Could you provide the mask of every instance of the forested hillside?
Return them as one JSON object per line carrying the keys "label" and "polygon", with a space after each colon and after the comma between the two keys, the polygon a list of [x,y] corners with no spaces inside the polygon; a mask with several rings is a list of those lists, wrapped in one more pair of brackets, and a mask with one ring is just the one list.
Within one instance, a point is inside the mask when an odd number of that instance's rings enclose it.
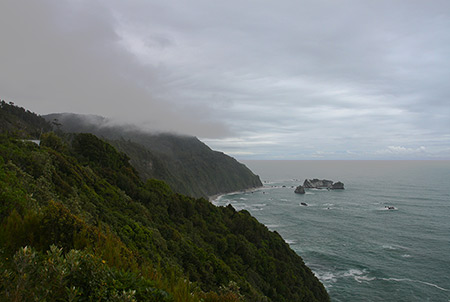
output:
{"label": "forested hillside", "polygon": [[[197,199],[174,193],[163,181],[151,179],[143,183],[130,163],[128,156],[117,151],[113,146],[91,134],[76,134],[59,136],[52,132],[41,132],[43,121],[36,116],[25,115],[27,129],[20,129],[22,123],[6,123],[9,127],[2,128],[0,138],[0,301],[248,301],[329,301],[328,296],[323,286],[304,263],[276,232],[272,232],[245,211],[236,212],[232,207],[216,207],[203,198]],[[7,103],[2,103],[2,115],[21,119]],[[35,139],[38,132],[40,136],[40,145],[26,139]]]}
{"label": "forested hillside", "polygon": [[132,126],[115,126],[110,124],[107,119],[97,116],[89,116],[65,113],[67,114],[52,114],[44,116],[50,123],[56,121],[59,128],[65,132],[92,133],[108,141],[120,151],[125,153],[130,157],[132,166],[136,169],[143,180],[154,178],[164,180],[175,192],[196,197],[207,197],[213,195],[262,186],[261,180],[244,165],[238,162],[233,158],[220,152],[214,151],[195,137],[163,133],[155,134],[144,132]]}
{"label": "forested hillside", "polygon": [[30,137],[39,138],[40,134],[52,130],[52,126],[41,117],[21,107],[15,106],[14,103],[6,103],[3,99],[0,103],[0,128],[2,132],[14,133],[15,136],[20,137]]}

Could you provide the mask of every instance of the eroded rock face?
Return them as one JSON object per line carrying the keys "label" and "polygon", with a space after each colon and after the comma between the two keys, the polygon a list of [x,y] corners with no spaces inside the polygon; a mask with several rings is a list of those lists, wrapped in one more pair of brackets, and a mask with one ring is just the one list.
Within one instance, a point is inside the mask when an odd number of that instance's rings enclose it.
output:
{"label": "eroded rock face", "polygon": [[325,189],[323,188],[330,189],[344,189],[344,185],[343,183],[339,181],[335,183],[333,181],[324,179],[320,180],[321,179],[305,179],[304,184],[303,182],[303,187],[306,188]]}
{"label": "eroded rock face", "polygon": [[342,182],[338,181],[338,182],[332,184],[331,188],[329,188],[334,190],[337,189],[344,189],[344,184]]}
{"label": "eroded rock face", "polygon": [[305,179],[303,186],[306,188],[314,188],[318,189],[323,188],[331,188],[333,184],[333,181],[329,180],[324,180],[326,179],[321,180],[317,179]]}
{"label": "eroded rock face", "polygon": [[304,187],[300,185],[300,186],[297,187],[294,192],[298,194],[305,194],[305,189]]}
{"label": "eroded rock face", "polygon": [[305,180],[303,184],[303,187],[306,188],[315,188],[314,183],[313,185],[312,180],[306,179]]}

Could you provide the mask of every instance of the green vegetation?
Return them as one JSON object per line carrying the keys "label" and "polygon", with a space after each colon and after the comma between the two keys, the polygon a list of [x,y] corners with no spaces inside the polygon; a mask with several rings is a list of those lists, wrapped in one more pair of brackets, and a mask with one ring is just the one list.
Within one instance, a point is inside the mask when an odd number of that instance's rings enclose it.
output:
{"label": "green vegetation", "polygon": [[[245,211],[236,212],[232,207],[216,207],[203,198],[197,199],[174,193],[165,182],[154,179],[143,182],[129,163],[128,156],[117,151],[113,146],[91,134],[57,135],[51,132],[41,133],[41,119],[34,115],[25,129],[9,122],[0,135],[0,300],[15,301],[293,301],[329,301],[328,296],[323,286],[312,273],[276,232],[271,232]],[[20,117],[9,111],[2,111],[10,121]],[[35,139],[38,133],[41,139],[40,146],[23,138]],[[2,104],[2,110],[12,105]]]}
{"label": "green vegetation", "polygon": [[9,104],[2,100],[0,103],[0,128],[2,131],[6,131],[14,133],[17,137],[26,138],[32,137],[39,138],[39,135],[43,132],[47,132],[52,129],[51,125],[47,123],[44,119],[31,112],[20,107],[16,106],[12,103]]}
{"label": "green vegetation", "polygon": [[71,114],[52,114],[45,117],[50,121],[57,120],[61,125],[61,129],[70,132],[83,132],[92,133],[106,139],[120,151],[126,153],[130,158],[130,162],[137,171],[143,180],[154,178],[164,180],[175,192],[196,197],[206,197],[222,193],[232,192],[262,186],[261,180],[244,165],[238,162],[233,158],[211,149],[195,137],[183,136],[171,134],[156,134],[146,133],[135,129],[105,124],[105,119],[97,116],[87,116]]}

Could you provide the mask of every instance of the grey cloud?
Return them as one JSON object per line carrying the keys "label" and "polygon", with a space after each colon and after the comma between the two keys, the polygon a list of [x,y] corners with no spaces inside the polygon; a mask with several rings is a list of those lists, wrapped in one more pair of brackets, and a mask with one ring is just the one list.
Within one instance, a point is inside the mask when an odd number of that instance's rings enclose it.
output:
{"label": "grey cloud", "polygon": [[3,1],[0,8],[1,20],[2,54],[0,58],[2,69],[0,78],[2,97],[15,100],[31,109],[41,113],[68,111],[106,115],[125,121],[132,121],[154,130],[163,130],[179,132],[208,137],[224,136],[228,131],[224,125],[214,120],[208,120],[208,108],[192,106],[187,110],[181,111],[177,103],[161,97],[159,82],[165,75],[165,70],[161,71],[156,67],[142,65],[120,45],[120,38],[115,29],[115,19],[112,11],[96,1],[29,1],[7,1]]}
{"label": "grey cloud", "polygon": [[[30,108],[43,113],[51,111],[70,111],[105,115],[141,125],[149,129],[181,132],[207,138],[211,146],[247,158],[306,158],[311,157],[338,158],[382,156],[377,150],[388,150],[389,145],[414,150],[423,146],[428,151],[417,156],[437,155],[449,158],[450,86],[447,82],[450,77],[450,2],[445,0],[361,1],[236,1],[214,2],[205,0],[183,1],[138,0],[134,1],[42,1],[39,5],[25,0],[34,13],[24,13],[23,2],[6,0],[1,4],[1,36],[5,37],[6,47],[0,59],[4,72],[0,72],[0,87],[3,98],[34,101]],[[12,23],[15,27],[14,35],[10,30]]]}

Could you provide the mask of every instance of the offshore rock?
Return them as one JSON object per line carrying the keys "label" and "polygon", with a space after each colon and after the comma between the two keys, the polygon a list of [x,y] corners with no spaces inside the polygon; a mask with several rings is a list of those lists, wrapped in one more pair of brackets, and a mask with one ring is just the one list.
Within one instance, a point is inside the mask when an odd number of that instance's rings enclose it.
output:
{"label": "offshore rock", "polygon": [[338,181],[338,182],[332,184],[331,188],[329,188],[334,190],[338,189],[342,189],[343,191],[344,187],[344,184],[342,182]]}
{"label": "offshore rock", "polygon": [[300,186],[297,187],[294,192],[298,194],[305,194],[305,189],[304,187],[300,185]]}
{"label": "offshore rock", "polygon": [[321,179],[305,179],[303,186],[305,188],[324,189],[324,188],[333,190],[338,189],[344,189],[344,183],[343,183],[339,181],[335,183],[333,181],[324,179],[320,180]]}
{"label": "offshore rock", "polygon": [[333,181],[329,180],[324,180],[326,179],[321,180],[317,179],[305,179],[303,186],[306,188],[314,188],[318,189],[325,188],[331,188],[333,184]]}

